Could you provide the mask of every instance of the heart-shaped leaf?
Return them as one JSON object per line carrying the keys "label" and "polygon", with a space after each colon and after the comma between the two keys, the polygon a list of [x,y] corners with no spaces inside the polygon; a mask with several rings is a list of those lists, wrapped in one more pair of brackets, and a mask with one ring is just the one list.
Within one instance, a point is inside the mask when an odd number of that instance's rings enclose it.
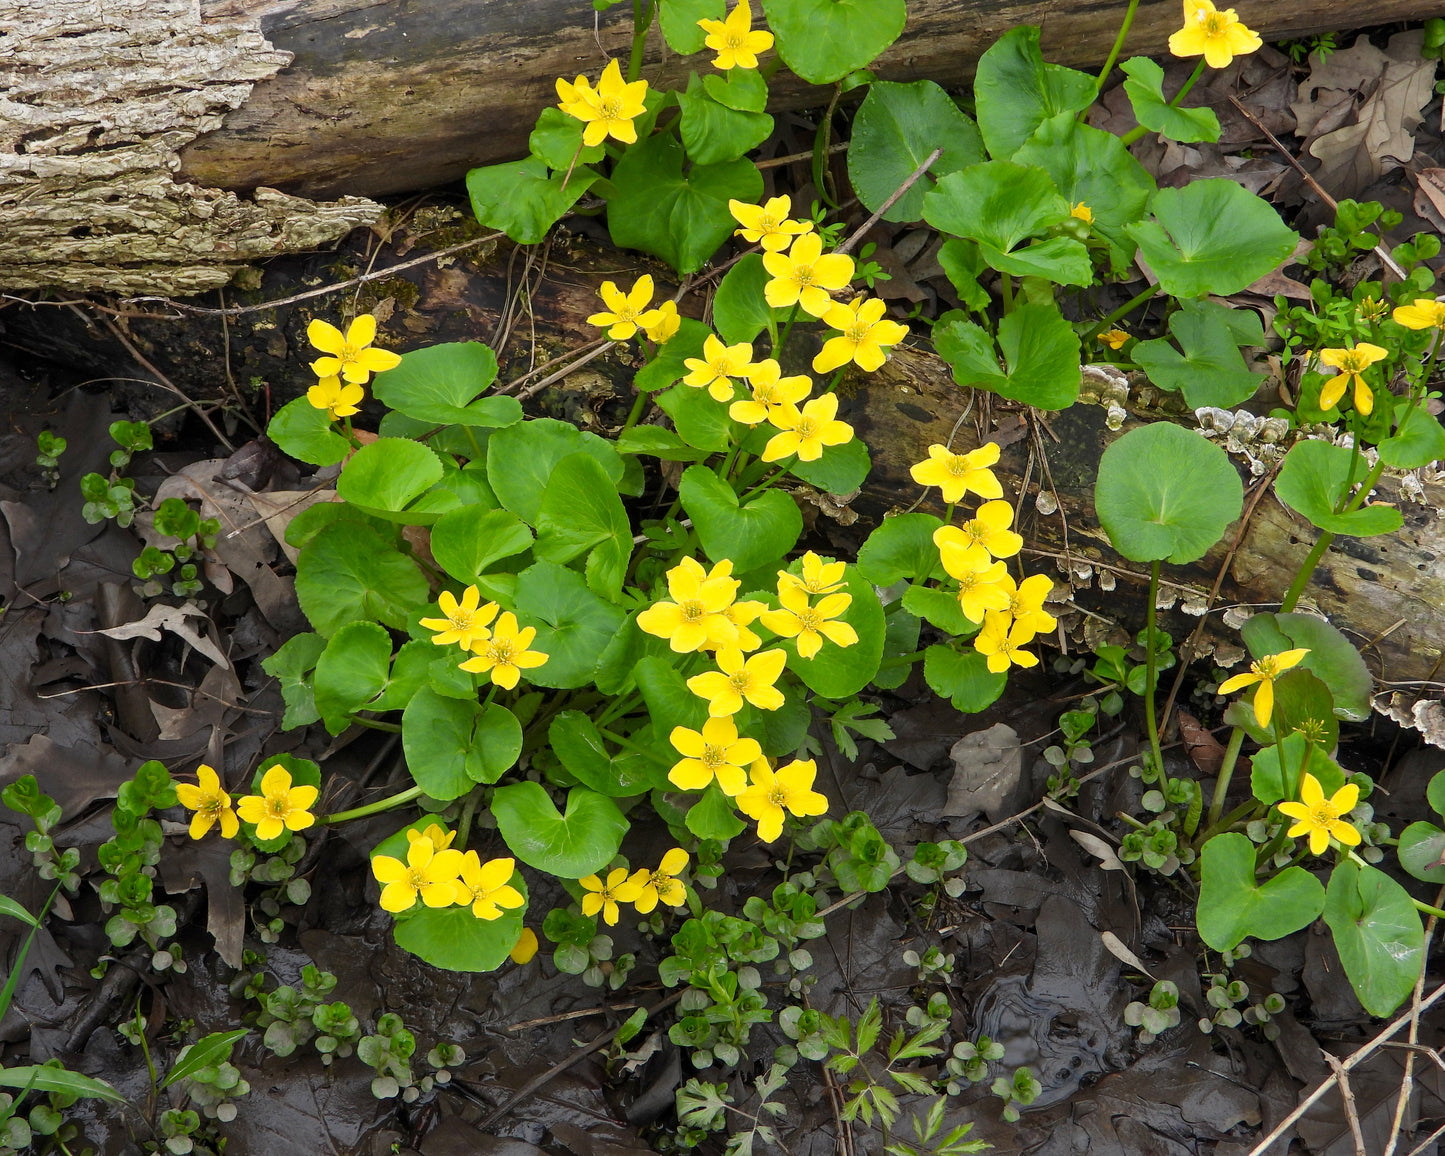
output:
{"label": "heart-shaped leaf", "polygon": [[429,599],[429,583],[416,564],[367,526],[346,519],[329,523],[302,548],[297,566],[296,589],[300,606],[317,632],[328,638],[347,623],[360,620],[374,620],[404,631],[413,612]]}
{"label": "heart-shaped leaf", "polygon": [[1197,920],[1200,936],[1207,945],[1217,951],[1231,950],[1249,935],[1265,941],[1279,939],[1310,924],[1325,908],[1325,890],[1314,876],[1294,865],[1259,886],[1255,880],[1255,846],[1244,834],[1229,832],[1212,837],[1201,851],[1201,873]]}
{"label": "heart-shaped leaf", "polygon": [[600,733],[590,717],[581,711],[564,711],[553,720],[548,731],[548,742],[566,770],[586,786],[609,797],[627,797],[647,793],[654,785],[645,762],[632,755],[614,756],[609,752]]}
{"label": "heart-shaped leaf", "polygon": [[740,507],[737,494],[712,471],[702,466],[691,466],[684,472],[679,485],[679,497],[683,507],[692,519],[705,553],[714,563],[729,558],[737,575],[780,561],[795,544],[802,532],[802,517],[793,498],[776,490],[767,491]]}
{"label": "heart-shaped leaf", "polygon": [[1018,306],[999,323],[998,338],[1008,369],[1001,373],[992,339],[985,330],[954,313],[945,317],[933,328],[937,353],[950,363],[955,380],[962,385],[984,387],[1010,399],[1042,409],[1058,410],[1069,407],[1077,397],[1082,378],[1079,363],[1080,341],[1073,328],[1052,304],[1029,303]]}
{"label": "heart-shaped leaf", "polygon": [[383,517],[401,512],[443,477],[442,462],[432,450],[418,442],[399,438],[379,438],[357,451],[343,469],[337,483],[337,492],[341,498],[377,516]]}
{"label": "heart-shaped leaf", "polygon": [[1415,469],[1445,458],[1445,428],[1438,418],[1407,400],[1401,402],[1399,424],[1393,435],[1380,442],[1379,447],[1380,456],[1387,464],[1399,469]]}
{"label": "heart-shaped leaf", "polygon": [[979,58],[974,87],[978,124],[990,155],[999,160],[1012,158],[1044,121],[1063,113],[1077,114],[1093,103],[1096,87],[1094,78],[1078,71],[1043,62],[1039,41],[1040,29],[1036,26],[1018,24],[1002,36]]}
{"label": "heart-shaped leaf", "polygon": [[770,318],[775,325],[785,321],[790,310],[770,308],[764,297],[764,289],[770,278],[758,253],[750,253],[741,258],[724,276],[713,299],[713,320],[719,337],[728,345],[752,341],[768,327]]}
{"label": "heart-shaped leaf", "polygon": [[1231,328],[1229,315],[1236,311],[1212,301],[1185,299],[1170,319],[1169,328],[1182,353],[1164,338],[1137,342],[1132,351],[1133,359],[1148,373],[1152,381],[1163,388],[1181,392],[1191,410],[1207,406],[1231,408],[1249,399],[1266,375],[1252,372],[1247,367]]}
{"label": "heart-shaped leaf", "polygon": [[1330,929],[1350,983],[1366,1012],[1381,1017],[1391,1014],[1408,997],[1419,975],[1424,949],[1424,936],[1420,916],[1405,888],[1378,869],[1345,859],[1334,868],[1326,894],[1323,916]]}
{"label": "heart-shaped leaf", "polygon": [[575,570],[541,560],[517,576],[514,606],[523,623],[538,628],[531,648],[548,655],[548,662],[527,672],[527,678],[535,687],[574,688],[590,682],[600,656],[625,619],[624,611],[597,596]]}
{"label": "heart-shaped leaf", "polygon": [[469,506],[444,516],[432,527],[431,548],[435,560],[457,581],[470,585],[495,562],[523,553],[533,545],[532,531],[509,511]]}
{"label": "heart-shaped leaf", "polygon": [[544,240],[548,231],[599,178],[595,172],[580,166],[567,173],[549,174],[547,161],[529,155],[520,161],[472,169],[467,174],[466,183],[474,215],[482,225],[505,232],[512,240],[522,244],[537,244]]}
{"label": "heart-shaped leaf", "polygon": [[[1319,782],[1326,797],[1330,797],[1344,785],[1347,777],[1339,764],[1319,749],[1311,746],[1300,733],[1288,733],[1283,744],[1285,767],[1289,773],[1289,783],[1293,789],[1287,792],[1280,764],[1280,748],[1278,744],[1265,747],[1251,757],[1251,789],[1256,799],[1267,805],[1288,799],[1297,799],[1303,772],[1307,769]],[[1304,762],[1307,749],[1309,753],[1308,765]]]}
{"label": "heart-shaped leaf", "polygon": [[350,723],[352,714],[375,698],[386,684],[392,649],[390,636],[384,627],[374,622],[361,621],[347,624],[333,635],[317,662],[313,683],[316,707],[330,734],[340,734]]}
{"label": "heart-shaped leaf", "polygon": [[871,533],[859,551],[857,565],[861,573],[878,586],[889,587],[903,579],[923,580],[940,567],[939,553],[931,535],[943,524],[937,517],[928,514],[910,513],[885,518]]}
{"label": "heart-shaped leaf", "polygon": [[1354,455],[1349,448],[1318,440],[1303,440],[1290,447],[1275,483],[1275,492],[1280,501],[1321,529],[1332,533],[1360,537],[1392,533],[1404,524],[1400,510],[1384,505],[1366,505],[1349,513],[1337,513],[1336,509],[1346,498],[1348,485],[1361,481],[1363,470],[1352,467]]}
{"label": "heart-shaped leaf", "polygon": [[1445,884],[1445,832],[1434,824],[1422,821],[1409,824],[1400,835],[1397,851],[1401,866],[1412,876],[1423,881],[1438,884]]}
{"label": "heart-shaped leaf", "polygon": [[479,783],[493,783],[514,765],[522,747],[522,730],[514,714],[496,703],[484,707],[475,701],[442,696],[426,686],[415,694],[402,715],[402,744],[413,779],[431,798],[443,801],[461,797]]}
{"label": "heart-shaped leaf", "polygon": [[990,673],[985,656],[971,650],[961,653],[947,646],[936,645],[926,648],[924,659],[924,671],[926,683],[939,695],[949,699],[955,709],[967,713],[974,713],[984,710],[999,698],[1007,684],[1007,673]]}
{"label": "heart-shaped leaf", "polygon": [[542,785],[529,781],[498,788],[492,799],[492,812],[504,841],[515,856],[534,868],[565,879],[577,879],[604,869],[617,853],[629,825],[612,799],[582,786],[569,791],[565,813],[559,811]]}
{"label": "heart-shaped leaf", "polygon": [[773,117],[761,111],[741,111],[719,102],[710,94],[697,74],[690,75],[687,89],[676,94],[681,111],[680,134],[690,160],[696,164],[704,165],[733,161],[743,156],[769,136],[773,129]]}
{"label": "heart-shaped leaf", "polygon": [[501,503],[528,524],[535,525],[552,471],[558,462],[571,454],[583,452],[595,458],[614,487],[622,480],[624,466],[621,457],[607,441],[570,423],[552,419],[531,419],[498,431],[489,438],[487,450],[487,478]]}
{"label": "heart-shaped leaf", "polygon": [[620,592],[633,545],[631,523],[614,486],[601,465],[586,452],[568,455],[556,464],[549,479],[537,519],[538,537],[534,548],[537,558],[566,563],[587,552],[585,568],[589,588],[604,597],[614,600]]}
{"label": "heart-shaped leaf", "polygon": [[1339,630],[1321,618],[1301,613],[1256,614],[1245,625],[1241,633],[1255,658],[1289,649],[1304,648],[1309,651],[1300,664],[1328,686],[1336,716],[1354,721],[1363,721],[1370,716],[1374,681],[1365,662],[1354,644]]}
{"label": "heart-shaped leaf", "polygon": [[714,782],[709,784],[699,799],[687,811],[685,823],[689,831],[699,839],[712,839],[724,842],[733,838],[746,829],[746,825],[739,817],[733,803]]}
{"label": "heart-shaped leaf", "polygon": [[497,377],[497,361],[491,349],[477,341],[432,345],[404,354],[399,365],[374,377],[373,390],[378,399],[404,415],[427,423],[499,428],[522,420],[521,404],[513,397],[493,397],[475,400]]}
{"label": "heart-shaped leaf", "polygon": [[906,22],[905,0],[764,0],[763,7],[770,27],[775,35],[778,54],[792,71],[810,84],[830,84],[869,64],[901,34]]}
{"label": "heart-shaped leaf", "polygon": [[336,431],[327,411],[315,407],[303,396],[288,403],[275,413],[267,427],[267,435],[283,452],[300,461],[319,466],[330,466],[342,461],[351,450],[351,444]]}

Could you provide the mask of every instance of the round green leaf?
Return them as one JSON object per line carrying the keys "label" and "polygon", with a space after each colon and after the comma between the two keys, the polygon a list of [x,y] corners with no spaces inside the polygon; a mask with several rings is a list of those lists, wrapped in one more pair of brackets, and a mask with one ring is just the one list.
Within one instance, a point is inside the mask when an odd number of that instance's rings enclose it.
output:
{"label": "round green leaf", "polygon": [[[1360,537],[1391,533],[1403,526],[1403,517],[1399,510],[1385,505],[1368,505],[1347,514],[1335,512],[1352,480],[1352,450],[1320,440],[1304,440],[1290,447],[1275,483],[1275,492],[1280,501],[1321,529],[1332,533]],[[1361,481],[1364,470],[1357,467],[1353,472],[1353,482]]]}
{"label": "round green leaf", "polygon": [[1127,227],[1164,292],[1176,297],[1227,296],[1241,290],[1279,267],[1293,252],[1299,236],[1283,224],[1273,206],[1230,179],[1219,178],[1196,180],[1182,188],[1163,188],[1156,193],[1152,206],[1153,218]]}
{"label": "round green leaf", "polygon": [[795,460],[788,472],[820,490],[835,495],[850,495],[858,491],[871,469],[871,459],[867,447],[858,436],[848,442],[825,448],[820,458],[810,462]]}
{"label": "round green leaf", "polygon": [[283,406],[273,417],[267,428],[267,435],[283,452],[300,461],[319,466],[330,466],[342,461],[351,450],[350,443],[334,429],[327,412],[312,406],[305,397],[300,397]]}
{"label": "round green leaf", "polygon": [[830,84],[868,65],[902,33],[906,20],[905,0],[764,0],[763,6],[769,26],[775,34],[777,52],[792,71],[810,84]]}
{"label": "round green leaf", "polygon": [[1427,800],[1432,809],[1438,814],[1445,818],[1445,770],[1433,775],[1427,787]]}
{"label": "round green leaf", "polygon": [[669,48],[677,54],[687,56],[703,51],[706,32],[696,23],[701,19],[721,20],[725,16],[726,5],[725,0],[670,0],[658,6],[658,17],[661,30]]}
{"label": "round green leaf", "polygon": [[1197,434],[1163,421],[1133,429],[1108,447],[1101,458],[1094,498],[1099,519],[1115,548],[1126,557],[1139,562],[1165,559],[1175,564],[1191,562],[1205,555],[1242,511],[1242,483],[1224,451]]}
{"label": "round green leaf", "polygon": [[1398,428],[1392,436],[1380,442],[1378,449],[1383,461],[1398,469],[1415,469],[1445,458],[1445,428],[1437,417],[1433,416],[1422,408],[1405,402],[1403,406],[1404,412]]}
{"label": "round green leaf", "polygon": [[699,731],[708,717],[706,701],[690,691],[683,676],[671,660],[655,656],[646,656],[637,663],[635,674],[638,687],[647,705],[649,715],[660,734],[669,734],[676,725]]}
{"label": "round green leaf", "polygon": [[[478,919],[467,905],[432,909],[419,905],[411,913],[398,917],[392,932],[397,945],[435,967],[456,972],[482,973],[495,970],[505,963],[521,935],[526,907],[505,909],[499,918],[491,920]],[[527,889],[520,872],[515,872],[509,883],[526,897]]]}
{"label": "round green leaf", "polygon": [[575,164],[594,165],[605,157],[605,149],[603,145],[583,146],[584,123],[554,106],[548,106],[542,110],[529,137],[529,152],[544,161],[552,170],[565,172]]}
{"label": "round green leaf", "polygon": [[728,413],[728,405],[714,400],[707,389],[697,388],[680,383],[656,396],[656,403],[672,420],[685,444],[696,449],[711,452],[720,452],[727,449],[731,441],[735,427]]}
{"label": "round green leaf", "polygon": [[1411,992],[1420,973],[1425,941],[1420,916],[1404,887],[1374,867],[1343,860],[1334,868],[1326,894],[1323,916],[1331,931],[1348,979],[1366,1012],[1383,1018],[1395,1011]]}
{"label": "round green leaf", "polygon": [[580,166],[567,173],[549,174],[547,162],[530,155],[520,161],[472,169],[466,174],[466,185],[476,219],[485,226],[503,231],[513,240],[522,244],[537,244],[544,240],[548,231],[598,179],[597,173]]}
{"label": "round green leaf", "polygon": [[566,770],[586,786],[609,797],[625,798],[647,793],[653,786],[652,778],[642,761],[633,756],[626,755],[615,757],[609,752],[600,733],[590,717],[581,711],[564,711],[554,719],[548,730],[548,742]]}
{"label": "round green leaf", "polygon": [[522,747],[522,728],[512,712],[495,703],[484,708],[476,701],[446,697],[425,686],[415,693],[402,715],[402,745],[414,780],[430,797],[442,801],[458,798],[479,783],[493,783],[514,765]]}
{"label": "round green leaf", "polygon": [[1043,62],[1039,43],[1040,31],[1037,26],[1017,25],[998,39],[978,61],[974,87],[978,125],[991,157],[1001,160],[1012,158],[1044,121],[1063,113],[1076,114],[1092,105],[1096,94],[1094,78],[1078,71]]}
{"label": "round green leaf", "polygon": [[371,619],[404,631],[413,612],[429,600],[429,583],[414,561],[399,552],[372,529],[350,521],[338,521],[324,527],[299,553],[295,588],[301,608],[317,632],[328,638],[348,622]]}
{"label": "round green leaf", "polygon": [[1285,764],[1289,771],[1289,780],[1294,789],[1286,794],[1280,762],[1280,748],[1278,744],[1267,746],[1251,757],[1251,789],[1255,798],[1266,805],[1297,797],[1307,749],[1309,753],[1308,772],[1318,780],[1325,795],[1329,798],[1345,784],[1346,776],[1340,765],[1317,748],[1313,748],[1300,733],[1286,733],[1283,745]]}
{"label": "round green leaf", "polygon": [[859,551],[857,565],[860,572],[873,583],[881,587],[888,587],[903,579],[923,580],[939,567],[939,553],[931,535],[944,524],[932,514],[910,513],[885,518],[871,533]]}
{"label": "round green leaf", "polygon": [[383,516],[389,513],[399,513],[442,478],[443,468],[439,457],[426,446],[408,439],[379,438],[356,452],[343,469],[337,483],[337,492],[341,498],[369,512]]}
{"label": "round green leaf", "polygon": [[924,199],[924,218],[941,231],[970,238],[1007,253],[1022,242],[1060,223],[1069,216],[1070,206],[1059,193],[1050,175],[1040,167],[1000,161],[978,163],[944,176]]}
{"label": "round green leaf", "polygon": [[1423,881],[1438,884],[1445,884],[1445,832],[1433,824],[1425,822],[1415,822],[1406,827],[1400,836],[1397,850],[1401,866],[1412,876]]}
{"label": "round green leaf", "polygon": [[489,483],[504,507],[529,524],[535,525],[550,476],[557,463],[571,454],[583,452],[595,458],[614,487],[621,481],[624,469],[622,459],[608,442],[594,434],[580,430],[570,423],[552,419],[531,419],[494,432],[488,443],[487,472]]}
{"label": "round green leaf", "polygon": [[[1356,647],[1344,634],[1324,620],[1313,615],[1294,613],[1281,613],[1270,615],[1255,615],[1245,627],[1245,639],[1255,657],[1301,646],[1310,651],[1300,663],[1326,685],[1333,700],[1333,709],[1336,716],[1355,721],[1363,721],[1370,716],[1374,682],[1367,665]],[[1271,624],[1289,641],[1287,646],[1256,649],[1251,631],[1257,619]]]}
{"label": "round green leaf", "polygon": [[604,869],[616,855],[629,825],[612,799],[584,787],[569,791],[565,814],[559,812],[542,785],[530,781],[498,788],[493,796],[492,809],[500,833],[510,850],[527,865],[564,879],[577,879]]}
{"label": "round green leaf", "polygon": [[728,345],[752,341],[768,327],[770,318],[775,325],[785,322],[790,310],[770,308],[764,297],[764,289],[770,278],[758,253],[750,253],[737,262],[724,276],[713,299],[713,320],[719,337]]}
{"label": "round green leaf", "polygon": [[1079,123],[1074,114],[1064,113],[1044,121],[1013,158],[1015,163],[1039,167],[1049,174],[1060,195],[1071,205],[1083,202],[1093,214],[1095,228],[1106,231],[1118,229],[1141,218],[1156,187],[1154,180],[1116,135]]}
{"label": "round green leaf", "polygon": [[898,222],[916,221],[922,217],[924,197],[944,175],[985,160],[982,138],[975,124],[967,117],[941,87],[929,80],[910,83],[874,82],[855,117],[848,152],[849,178],[862,203],[871,211],[876,211],[938,147],[945,150],[929,169],[883,216],[887,220]]}
{"label": "round green leaf", "polygon": [[546,664],[526,671],[527,680],[537,687],[574,688],[590,683],[600,655],[626,619],[623,611],[595,595],[579,573],[549,561],[536,563],[517,576],[515,609],[523,624],[537,627],[537,635],[530,648],[549,655]]}
{"label": "round green leaf", "polygon": [[741,507],[734,491],[711,470],[702,466],[691,466],[682,475],[678,492],[683,507],[692,519],[705,553],[714,563],[729,558],[737,575],[780,561],[802,534],[802,517],[793,498],[776,490],[766,491]]}
{"label": "round green leaf", "polygon": [[508,426],[522,419],[521,405],[514,397],[475,398],[493,383],[497,374],[497,361],[492,349],[476,341],[432,345],[404,354],[399,365],[376,376],[372,385],[375,396],[389,407],[409,417],[428,423],[490,428]]}
{"label": "round green leaf", "polygon": [[[852,595],[852,602],[838,620],[849,623],[857,633],[859,641],[851,646],[840,647],[825,638],[817,655],[808,660],[797,655],[793,639],[780,642],[789,652],[787,665],[812,690],[826,698],[841,699],[855,694],[867,686],[881,664],[886,627],[884,611],[873,585],[860,573],[855,565],[850,564],[845,567],[845,578],[841,591]],[[801,576],[801,561],[794,561],[788,572]]]}
{"label": "round green leaf", "polygon": [[964,616],[957,595],[951,592],[931,587],[911,585],[904,592],[902,602],[904,609],[954,637],[970,637],[979,632],[980,626],[972,622]]}
{"label": "round green leaf", "polygon": [[1130,100],[1136,118],[1140,125],[1180,143],[1214,142],[1219,139],[1221,129],[1216,115],[1209,108],[1178,108],[1170,104],[1163,95],[1164,68],[1148,57],[1133,57],[1119,66],[1129,79],[1124,81],[1123,87]]}
{"label": "round green leaf", "polygon": [[1316,878],[1298,866],[1291,866],[1259,887],[1255,883],[1255,846],[1244,834],[1229,832],[1212,837],[1201,851],[1201,875],[1197,919],[1198,932],[1205,943],[1216,951],[1231,950],[1249,935],[1265,941],[1279,939],[1312,923],[1325,906],[1325,890]]}
{"label": "round green leaf", "polygon": [[375,698],[386,684],[392,650],[391,639],[386,629],[374,622],[359,621],[347,624],[334,634],[317,660],[313,684],[316,707],[330,734],[337,735],[350,724],[351,715]]}
{"label": "round green leaf", "polygon": [[956,316],[935,326],[934,336],[937,353],[950,363],[955,380],[962,385],[984,387],[1008,398],[1042,409],[1058,410],[1069,407],[1077,397],[1082,378],[1079,359],[1080,343],[1076,333],[1054,305],[1030,303],[1017,306],[998,326],[998,341],[1006,362],[1007,372],[1000,373],[992,338],[979,327]]}
{"label": "round green leaf", "polygon": [[532,532],[513,513],[471,506],[445,515],[432,527],[431,546],[434,559],[457,581],[470,585],[495,562],[523,553],[531,547],[533,540]]}
{"label": "round green leaf", "polygon": [[538,537],[533,551],[539,559],[566,563],[586,552],[585,571],[589,588],[602,596],[615,599],[620,592],[633,547],[631,523],[611,480],[601,465],[586,452],[578,452],[561,459],[553,469],[537,516]]}
{"label": "round green leaf", "polygon": [[676,94],[681,111],[680,132],[682,141],[692,162],[705,165],[733,161],[743,156],[769,136],[773,129],[773,117],[763,112],[737,110],[715,100],[705,88],[702,79],[694,72],[690,77],[686,91]]}
{"label": "round green leaf", "polygon": [[936,645],[926,648],[924,659],[924,671],[927,684],[940,696],[948,698],[955,709],[967,713],[976,713],[984,710],[1000,697],[1007,684],[1007,674],[989,672],[985,655],[970,650],[960,653],[947,646]]}

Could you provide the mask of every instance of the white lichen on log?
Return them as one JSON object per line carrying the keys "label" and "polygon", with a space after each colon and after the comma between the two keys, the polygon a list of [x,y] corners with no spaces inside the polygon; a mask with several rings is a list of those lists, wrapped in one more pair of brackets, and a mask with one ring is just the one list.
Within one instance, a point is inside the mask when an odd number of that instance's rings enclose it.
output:
{"label": "white lichen on log", "polygon": [[379,217],[381,206],[357,196],[323,204],[260,187],[249,200],[232,192],[174,181],[180,150],[245,102],[255,83],[284,69],[292,55],[274,49],[256,28],[240,22],[203,22],[195,0],[0,0],[0,252],[0,287],[11,290],[187,294],[223,286],[248,262],[324,245]]}

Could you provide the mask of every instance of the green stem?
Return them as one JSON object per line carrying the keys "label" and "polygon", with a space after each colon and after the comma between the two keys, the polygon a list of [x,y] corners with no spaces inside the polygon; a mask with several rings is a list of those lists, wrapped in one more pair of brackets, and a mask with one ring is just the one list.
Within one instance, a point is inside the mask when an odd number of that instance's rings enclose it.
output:
{"label": "green stem", "polygon": [[1006,273],[1000,273],[1000,291],[1004,314],[1012,313],[1013,302],[1012,277]]}
{"label": "green stem", "polygon": [[788,468],[794,460],[797,455],[789,455],[789,457],[782,460],[784,464],[751,490],[739,496],[739,505],[744,505],[763,492],[771,488],[774,483],[787,472]]}
{"label": "green stem", "polygon": [[1110,52],[1098,75],[1095,85],[1095,100],[1109,76],[1120,54],[1135,16],[1139,0],[1130,0],[1129,6],[1124,16]]}
{"label": "green stem", "polygon": [[839,207],[834,197],[830,195],[824,181],[826,158],[828,154],[832,118],[842,92],[841,83],[834,85],[833,95],[823,117],[820,121],[815,136],[812,161],[812,172],[813,182],[821,201],[831,209],[835,210]]}
{"label": "green stem", "polygon": [[830,381],[824,391],[824,393],[831,393],[835,391],[847,371],[847,364],[839,368]]}
{"label": "green stem", "polygon": [[421,797],[424,792],[420,786],[414,786],[397,794],[354,809],[322,816],[317,821],[323,824],[331,824],[354,820],[389,811]]}
{"label": "green stem", "polygon": [[[1288,612],[1292,610],[1310,579],[1315,568],[1337,535],[1328,531],[1322,531],[1321,535],[1306,557],[1285,595],[1281,605],[1281,612]],[[1341,513],[1350,513],[1359,508],[1380,477],[1387,463],[1380,457],[1356,493],[1352,496]]]}
{"label": "green stem", "polygon": [[633,0],[634,16],[634,27],[632,45],[627,70],[627,82],[635,82],[640,74],[648,31],[653,19],[655,6],[645,0]]}
{"label": "green stem", "polygon": [[1162,750],[1159,737],[1155,704],[1155,686],[1157,671],[1157,656],[1155,646],[1156,606],[1161,564],[1157,558],[1152,564],[1146,611],[1146,679],[1144,697],[1147,724],[1153,761],[1158,774],[1159,789],[1164,796],[1167,810],[1169,781],[1162,757]]}
{"label": "green stem", "polygon": [[1169,103],[1170,107],[1178,108],[1181,102],[1188,94],[1203,74],[1206,67],[1206,61],[1202,56],[1190,77],[1175,96]]}
{"label": "green stem", "polygon": [[635,426],[640,419],[646,405],[648,394],[639,390],[621,432],[625,432]]}
{"label": "green stem", "polygon": [[391,733],[401,733],[402,727],[398,724],[390,723],[379,720],[371,719],[358,715],[353,715],[350,721],[362,726]]}
{"label": "green stem", "polygon": [[1130,313],[1136,308],[1153,297],[1160,291],[1160,287],[1156,285],[1147,287],[1112,312],[1096,325],[1088,337],[1090,339],[1114,327],[1117,322]]}
{"label": "green stem", "polygon": [[485,791],[485,787],[479,784],[470,791],[464,801],[456,830],[457,832],[456,842],[458,846],[465,847],[467,842],[474,815]]}
{"label": "green stem", "polygon": [[[1434,916],[1438,918],[1445,918],[1445,910],[1429,905],[1411,897],[1411,901],[1417,910],[1425,914]],[[1347,857],[1358,866],[1367,867],[1373,866],[1360,857],[1353,849],[1347,849]]]}
{"label": "green stem", "polygon": [[1237,763],[1245,733],[1243,728],[1235,727],[1230,735],[1207,817],[1207,824],[1210,829],[1218,822],[1221,815],[1232,776]]}
{"label": "green stem", "polygon": [[782,349],[787,341],[796,318],[800,307],[799,303],[795,303],[791,310],[785,323],[781,335],[773,343],[771,355],[775,361],[780,358]]}

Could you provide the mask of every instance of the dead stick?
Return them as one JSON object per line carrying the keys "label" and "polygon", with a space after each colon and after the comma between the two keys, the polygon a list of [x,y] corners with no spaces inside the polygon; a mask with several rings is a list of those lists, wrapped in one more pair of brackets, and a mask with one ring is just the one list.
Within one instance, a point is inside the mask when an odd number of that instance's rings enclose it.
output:
{"label": "dead stick", "polygon": [[944,148],[940,147],[934,150],[903,182],[885,201],[874,214],[834,251],[840,254],[846,254],[923,175],[942,154]]}

